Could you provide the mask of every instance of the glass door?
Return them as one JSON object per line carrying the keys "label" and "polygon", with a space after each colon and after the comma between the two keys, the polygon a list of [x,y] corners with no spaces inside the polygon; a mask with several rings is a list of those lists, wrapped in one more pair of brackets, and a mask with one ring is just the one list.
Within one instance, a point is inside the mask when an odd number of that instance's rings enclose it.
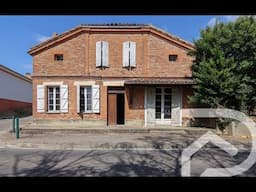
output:
{"label": "glass door", "polygon": [[156,120],[170,120],[171,118],[171,103],[172,97],[171,92],[172,92],[171,88],[156,88],[155,94],[156,92],[155,103],[155,116]]}

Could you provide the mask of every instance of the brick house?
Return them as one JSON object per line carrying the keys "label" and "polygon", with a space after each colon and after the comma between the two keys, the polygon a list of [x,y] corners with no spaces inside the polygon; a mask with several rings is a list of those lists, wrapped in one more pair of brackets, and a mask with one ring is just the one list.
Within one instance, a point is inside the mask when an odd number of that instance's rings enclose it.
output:
{"label": "brick house", "polygon": [[17,72],[10,69],[5,66],[0,64],[0,116],[3,117],[7,116],[14,113],[15,111],[20,110],[24,111],[24,110],[31,113],[32,105],[32,79],[27,76],[28,74],[26,76],[18,73]]}
{"label": "brick house", "polygon": [[193,84],[191,67],[193,58],[187,55],[188,51],[194,48],[193,44],[185,41],[151,25],[123,24],[107,24],[105,25],[81,25],[59,35],[55,34],[52,38],[31,48],[28,52],[33,58],[33,118],[35,122],[55,122],[61,120],[61,123],[79,124],[85,127],[119,125],[144,127],[159,126],[180,126],[185,124],[186,114],[182,114],[182,109],[188,107],[188,95],[192,94],[192,84]]}

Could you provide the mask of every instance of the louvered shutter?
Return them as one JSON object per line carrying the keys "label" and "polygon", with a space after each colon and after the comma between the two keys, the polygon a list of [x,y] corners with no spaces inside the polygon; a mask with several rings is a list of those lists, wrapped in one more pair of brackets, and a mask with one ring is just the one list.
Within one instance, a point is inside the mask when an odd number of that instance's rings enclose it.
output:
{"label": "louvered shutter", "polygon": [[101,41],[97,41],[99,42],[96,42],[96,67],[100,67],[101,65],[101,56],[102,58],[101,51]]}
{"label": "louvered shutter", "polygon": [[44,112],[44,86],[42,85],[37,85],[37,112],[42,113],[40,112]]}
{"label": "louvered shutter", "polygon": [[100,99],[99,94],[100,96],[100,90],[99,85],[93,85],[92,88],[92,109],[94,113],[99,113],[100,111],[99,107],[100,105]]}
{"label": "louvered shutter", "polygon": [[132,67],[136,67],[136,42],[130,42],[130,66]]}
{"label": "louvered shutter", "polygon": [[61,85],[60,88],[60,108],[61,112],[65,112],[64,113],[68,112],[68,86],[66,85]]}
{"label": "louvered shutter", "polygon": [[129,65],[129,41],[125,42],[123,44],[123,67],[128,67]]}
{"label": "louvered shutter", "polygon": [[102,50],[103,56],[102,54],[103,60],[103,66],[108,67],[109,63],[109,43],[104,41],[103,42]]}

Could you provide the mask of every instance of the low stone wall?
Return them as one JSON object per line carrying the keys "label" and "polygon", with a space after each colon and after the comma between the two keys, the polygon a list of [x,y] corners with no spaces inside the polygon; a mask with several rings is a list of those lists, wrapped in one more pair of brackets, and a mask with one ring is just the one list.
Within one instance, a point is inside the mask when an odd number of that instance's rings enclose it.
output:
{"label": "low stone wall", "polygon": [[[255,131],[254,135],[251,135],[250,131],[248,130],[247,126],[246,126],[243,124],[239,122],[235,122],[235,121],[231,123],[230,123],[228,127],[227,126],[228,133],[234,136],[245,136],[249,137],[251,136],[256,137],[256,127],[254,127]],[[249,117],[256,123],[256,118],[255,116],[251,116],[253,117]]]}
{"label": "low stone wall", "polygon": [[212,128],[216,128],[216,118],[190,118],[186,117],[182,119],[182,126],[187,127],[201,127]]}

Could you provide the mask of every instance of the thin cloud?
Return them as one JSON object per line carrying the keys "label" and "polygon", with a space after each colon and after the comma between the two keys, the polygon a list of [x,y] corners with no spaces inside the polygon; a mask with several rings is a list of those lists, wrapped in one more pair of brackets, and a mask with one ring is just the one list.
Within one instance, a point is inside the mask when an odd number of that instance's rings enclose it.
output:
{"label": "thin cloud", "polygon": [[36,34],[34,38],[35,38],[35,40],[39,43],[41,43],[48,40],[49,39],[51,38],[48,36],[43,35],[39,34]]}
{"label": "thin cloud", "polygon": [[212,27],[216,24],[217,19],[218,18],[214,17],[212,18],[208,21],[207,26]]}
{"label": "thin cloud", "polygon": [[229,15],[231,16],[223,16],[224,20],[228,22],[232,22],[236,20],[239,16],[235,16]]}
{"label": "thin cloud", "polygon": [[[218,20],[218,21],[225,22],[232,22],[236,21],[239,16],[235,15],[237,16],[233,15],[228,15],[226,16],[218,16]],[[212,27],[216,24],[217,18],[217,17],[213,17],[208,21],[207,26]]]}

